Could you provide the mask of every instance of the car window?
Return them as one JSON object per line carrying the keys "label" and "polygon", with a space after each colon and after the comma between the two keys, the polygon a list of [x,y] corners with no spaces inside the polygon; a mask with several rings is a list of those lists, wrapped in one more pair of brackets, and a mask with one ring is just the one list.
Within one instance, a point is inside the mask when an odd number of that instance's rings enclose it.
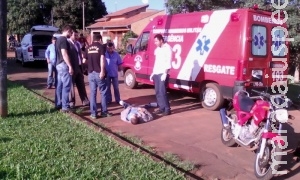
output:
{"label": "car window", "polygon": [[28,44],[30,39],[29,40],[30,36],[30,34],[29,36],[28,34],[24,36],[21,43],[23,45]]}
{"label": "car window", "polygon": [[253,25],[252,28],[252,39],[253,37],[252,46],[252,55],[259,56],[266,56],[267,54],[267,43],[266,45],[267,39],[267,31],[265,26],[257,25]]}
{"label": "car window", "polygon": [[134,51],[135,53],[141,51],[147,51],[149,38],[149,32],[144,32],[140,37],[137,42],[135,46]]}
{"label": "car window", "polygon": [[35,45],[45,45],[45,46],[50,44],[51,42],[52,36],[50,35],[33,35],[32,40],[32,44]]}
{"label": "car window", "polygon": [[287,46],[285,44],[284,40],[285,36],[285,32],[283,28],[281,27],[274,27],[272,30],[271,35],[272,33],[272,44],[271,49],[273,57],[274,56],[284,57],[287,53]]}

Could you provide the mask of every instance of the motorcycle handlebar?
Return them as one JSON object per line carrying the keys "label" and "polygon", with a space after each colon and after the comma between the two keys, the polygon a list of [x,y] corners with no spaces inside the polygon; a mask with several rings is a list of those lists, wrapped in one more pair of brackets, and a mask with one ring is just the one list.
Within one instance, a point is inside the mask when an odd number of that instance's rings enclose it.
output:
{"label": "motorcycle handlebar", "polygon": [[270,98],[270,94],[263,92],[262,92],[252,89],[251,91],[256,93],[260,95],[265,97]]}

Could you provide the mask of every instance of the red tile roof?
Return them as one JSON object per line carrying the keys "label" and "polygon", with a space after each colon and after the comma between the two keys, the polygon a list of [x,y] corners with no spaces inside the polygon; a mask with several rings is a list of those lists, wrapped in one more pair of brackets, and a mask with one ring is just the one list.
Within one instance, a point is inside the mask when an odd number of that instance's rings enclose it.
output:
{"label": "red tile roof", "polygon": [[96,22],[96,23],[89,26],[86,28],[101,28],[118,27],[125,27],[131,25],[133,23],[155,14],[160,12],[162,11],[150,11],[148,12],[142,12],[134,16],[130,17],[126,19],[112,21],[100,22]]}
{"label": "red tile roof", "polygon": [[126,14],[127,13],[137,10],[144,8],[146,9],[146,8],[150,6],[148,5],[140,5],[138,6],[134,6],[123,9],[107,15],[105,16],[108,17],[121,16]]}
{"label": "red tile roof", "polygon": [[97,22],[101,22],[109,20],[111,18],[105,17],[95,20]]}

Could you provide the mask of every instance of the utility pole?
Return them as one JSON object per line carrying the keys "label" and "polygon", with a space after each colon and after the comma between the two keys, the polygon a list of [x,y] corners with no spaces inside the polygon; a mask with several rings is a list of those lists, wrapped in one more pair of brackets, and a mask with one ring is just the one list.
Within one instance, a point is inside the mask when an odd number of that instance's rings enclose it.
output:
{"label": "utility pole", "polygon": [[0,0],[0,116],[2,117],[6,117],[8,113],[7,106],[7,0]]}
{"label": "utility pole", "polygon": [[169,15],[167,14],[169,14],[168,9],[168,0],[164,0],[165,14]]}
{"label": "utility pole", "polygon": [[53,15],[53,8],[52,6],[51,13],[51,25],[54,26]]}
{"label": "utility pole", "polygon": [[85,4],[84,0],[82,0],[82,4],[83,18],[83,32],[85,32]]}

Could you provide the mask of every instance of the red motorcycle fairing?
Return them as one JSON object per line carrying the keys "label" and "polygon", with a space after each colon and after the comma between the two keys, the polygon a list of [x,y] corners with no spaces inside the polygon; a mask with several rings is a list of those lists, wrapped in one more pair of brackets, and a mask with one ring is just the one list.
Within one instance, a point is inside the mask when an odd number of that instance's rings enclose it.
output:
{"label": "red motorcycle fairing", "polygon": [[262,100],[257,100],[250,113],[254,116],[254,123],[258,126],[260,122],[262,122],[267,116],[268,111],[270,106],[269,103],[269,102]]}
{"label": "red motorcycle fairing", "polygon": [[279,142],[281,146],[281,147],[285,146],[285,141],[279,134],[271,132],[263,132],[262,134],[262,138],[268,139],[272,139],[270,140],[274,141],[274,142],[276,146]]}
{"label": "red motorcycle fairing", "polygon": [[262,122],[265,118],[267,115],[269,109],[269,104],[267,101],[261,100],[257,100],[255,101],[249,97],[248,96],[246,93],[242,92],[238,91],[240,92],[235,93],[233,100],[233,106],[237,113],[238,120],[238,124],[242,126],[243,125],[252,117],[253,117],[254,121],[254,123],[258,126],[260,122]]}

